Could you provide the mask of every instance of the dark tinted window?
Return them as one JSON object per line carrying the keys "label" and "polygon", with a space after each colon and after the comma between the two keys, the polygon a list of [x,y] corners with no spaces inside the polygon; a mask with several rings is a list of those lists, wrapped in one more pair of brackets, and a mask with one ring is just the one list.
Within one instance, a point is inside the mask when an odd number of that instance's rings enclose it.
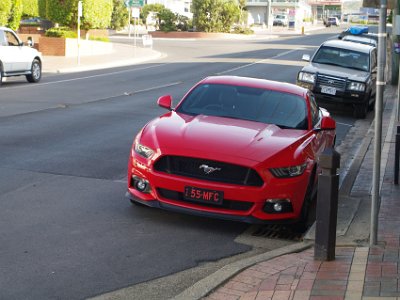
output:
{"label": "dark tinted window", "polygon": [[343,67],[355,69],[365,71],[369,71],[369,54],[350,50],[346,49],[330,47],[323,46],[319,48],[319,49],[313,59],[313,62],[318,63],[335,65]]}
{"label": "dark tinted window", "polygon": [[203,84],[196,87],[184,100],[181,105],[177,108],[177,112],[193,115],[206,115],[240,119],[278,125],[282,128],[307,129],[307,109],[305,101],[302,97],[286,93],[256,88],[217,84]]}

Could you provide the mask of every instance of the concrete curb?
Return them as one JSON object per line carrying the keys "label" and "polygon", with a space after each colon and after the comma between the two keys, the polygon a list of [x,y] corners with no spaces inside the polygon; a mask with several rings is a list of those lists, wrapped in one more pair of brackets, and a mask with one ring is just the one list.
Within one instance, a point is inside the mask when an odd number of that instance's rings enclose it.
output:
{"label": "concrete curb", "polygon": [[175,300],[179,300],[200,299],[205,296],[235,275],[247,268],[258,263],[265,261],[287,254],[296,252],[300,252],[309,248],[314,244],[310,242],[302,242],[287,246],[264,253],[235,262],[225,266],[219,270],[199,281],[172,299]]}

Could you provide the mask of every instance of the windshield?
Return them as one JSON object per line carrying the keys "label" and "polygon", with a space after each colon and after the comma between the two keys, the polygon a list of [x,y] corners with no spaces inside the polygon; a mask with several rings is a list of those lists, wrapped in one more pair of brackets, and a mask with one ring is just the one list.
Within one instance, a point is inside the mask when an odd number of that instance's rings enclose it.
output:
{"label": "windshield", "polygon": [[254,121],[269,124],[274,124],[282,128],[299,129],[307,129],[307,111],[305,99],[299,96],[281,92],[249,87],[227,85],[221,84],[201,84],[194,89],[183,101],[176,110],[178,112],[193,115],[203,115],[223,117]]}
{"label": "windshield", "polygon": [[329,47],[320,47],[313,59],[313,62],[316,63],[336,65],[342,67],[360,70],[365,71],[369,71],[369,57],[368,53],[364,53],[346,49]]}

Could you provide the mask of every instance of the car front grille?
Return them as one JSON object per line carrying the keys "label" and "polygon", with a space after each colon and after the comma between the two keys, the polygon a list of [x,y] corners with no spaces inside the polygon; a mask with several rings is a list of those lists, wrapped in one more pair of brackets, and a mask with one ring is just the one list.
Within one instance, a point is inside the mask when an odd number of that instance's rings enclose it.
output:
{"label": "car front grille", "polygon": [[157,191],[160,196],[167,199],[176,201],[178,202],[195,204],[201,206],[215,208],[231,210],[236,211],[247,211],[251,209],[254,203],[250,202],[242,201],[237,201],[224,199],[221,205],[219,205],[208,203],[195,202],[185,199],[182,192],[179,192],[167,189],[157,188]]}
{"label": "car front grille", "polygon": [[154,167],[155,171],[187,177],[210,181],[234,184],[248,186],[263,186],[263,180],[256,171],[250,168],[232,164],[209,160],[178,156],[164,156],[154,163]]}
{"label": "car front grille", "polygon": [[333,87],[337,90],[341,91],[345,91],[346,85],[346,79],[344,78],[333,77],[324,75],[318,74],[316,83],[317,87],[326,86]]}

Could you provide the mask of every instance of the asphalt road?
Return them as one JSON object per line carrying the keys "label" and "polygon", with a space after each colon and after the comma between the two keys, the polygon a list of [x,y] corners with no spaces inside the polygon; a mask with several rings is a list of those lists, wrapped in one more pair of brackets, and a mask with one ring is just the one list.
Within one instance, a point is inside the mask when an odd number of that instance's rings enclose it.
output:
{"label": "asphalt road", "polygon": [[[127,159],[134,136],[147,121],[163,112],[156,104],[157,97],[171,93],[176,103],[193,84],[208,75],[223,74],[258,77],[294,83],[298,71],[303,64],[300,60],[303,53],[312,53],[321,42],[333,36],[333,29],[303,37],[287,37],[278,40],[174,41],[155,41],[155,48],[167,54],[167,58],[146,64],[123,68],[64,75],[45,74],[40,84],[28,84],[20,77],[3,84],[0,91],[0,299],[81,299],[160,278],[204,264],[251,251],[253,247],[234,240],[249,227],[245,224],[199,218],[134,206],[124,197]],[[151,297],[162,299],[177,294],[200,275],[186,275],[175,287],[166,287]],[[333,114],[338,122],[338,144],[356,121],[348,111]],[[279,246],[280,242],[268,241],[263,249],[272,249]],[[203,273],[212,272],[212,267]]]}

